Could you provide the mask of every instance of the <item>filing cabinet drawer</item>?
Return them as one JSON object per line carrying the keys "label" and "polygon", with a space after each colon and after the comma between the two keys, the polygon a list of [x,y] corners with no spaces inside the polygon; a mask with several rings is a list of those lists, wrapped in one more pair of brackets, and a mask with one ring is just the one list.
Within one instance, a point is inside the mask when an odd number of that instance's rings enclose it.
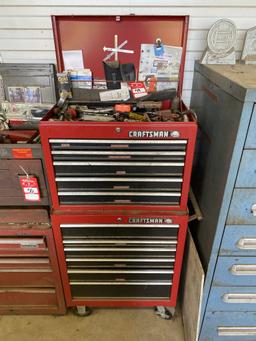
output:
{"label": "filing cabinet drawer", "polygon": [[207,310],[212,311],[256,311],[256,288],[252,287],[213,287],[210,294],[208,303]]}
{"label": "filing cabinet drawer", "polygon": [[224,236],[222,242],[220,251],[220,255],[225,256],[232,256],[230,255],[239,256],[256,256],[256,225],[228,225],[225,229]]}
{"label": "filing cabinet drawer", "polygon": [[247,225],[251,224],[252,225],[256,224],[256,216],[253,215],[252,211],[252,207],[256,202],[256,188],[254,189],[248,188],[245,188],[241,189],[235,189],[233,195],[231,202],[230,210],[229,210],[227,222],[228,225]]}
{"label": "filing cabinet drawer", "polygon": [[256,107],[254,107],[254,108],[250,124],[246,140],[245,147],[246,148],[256,149],[256,133],[255,135],[256,127]]}
{"label": "filing cabinet drawer", "polygon": [[256,257],[219,257],[218,260],[213,281],[213,286],[256,286]]}
{"label": "filing cabinet drawer", "polygon": [[255,164],[256,156],[256,150],[244,150],[242,156],[237,179],[236,183],[236,187],[248,188],[252,188],[256,187],[256,162]]}
{"label": "filing cabinet drawer", "polygon": [[205,317],[200,338],[200,341],[256,341],[256,329],[255,312],[208,312]]}

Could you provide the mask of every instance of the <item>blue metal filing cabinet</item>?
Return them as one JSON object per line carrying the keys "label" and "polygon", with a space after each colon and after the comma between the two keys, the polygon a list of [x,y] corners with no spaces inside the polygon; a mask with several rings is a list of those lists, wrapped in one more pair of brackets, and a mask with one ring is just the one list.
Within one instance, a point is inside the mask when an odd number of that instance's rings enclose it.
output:
{"label": "blue metal filing cabinet", "polygon": [[202,65],[196,62],[193,86],[191,107],[197,113],[199,122],[199,137],[193,174],[192,185],[205,219],[193,226],[192,231],[206,275],[203,297],[199,341],[225,340],[229,341],[256,340],[256,104],[256,65]]}

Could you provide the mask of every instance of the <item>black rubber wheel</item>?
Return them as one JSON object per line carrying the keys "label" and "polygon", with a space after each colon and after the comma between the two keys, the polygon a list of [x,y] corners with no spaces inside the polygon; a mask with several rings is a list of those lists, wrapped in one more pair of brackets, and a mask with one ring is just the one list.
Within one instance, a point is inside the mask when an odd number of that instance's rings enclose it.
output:
{"label": "black rubber wheel", "polygon": [[173,316],[167,308],[164,308],[164,309],[160,311],[158,308],[159,307],[154,307],[154,311],[156,315],[163,319],[168,320],[169,320],[173,318]]}
{"label": "black rubber wheel", "polygon": [[91,309],[88,307],[87,306],[84,313],[79,313],[78,309],[76,308],[78,307],[72,307],[72,311],[74,315],[81,317],[85,317],[91,315],[92,311],[92,309]]}

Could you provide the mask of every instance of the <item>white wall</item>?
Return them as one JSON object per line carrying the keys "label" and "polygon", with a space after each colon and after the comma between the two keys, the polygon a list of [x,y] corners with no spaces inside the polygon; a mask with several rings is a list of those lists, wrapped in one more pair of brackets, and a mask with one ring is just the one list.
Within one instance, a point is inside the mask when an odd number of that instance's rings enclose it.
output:
{"label": "white wall", "polygon": [[238,30],[238,37],[236,49],[238,59],[242,49],[245,30],[256,25],[256,0],[135,0],[72,0],[0,0],[0,56],[3,62],[37,62],[56,63],[53,38],[50,15],[72,15],[126,15],[132,13],[139,15],[190,15],[190,23],[188,39],[187,55],[184,80],[183,96],[186,103],[190,101],[194,61],[200,58],[206,45],[206,38],[209,27],[217,20],[224,17],[229,18],[236,23]]}

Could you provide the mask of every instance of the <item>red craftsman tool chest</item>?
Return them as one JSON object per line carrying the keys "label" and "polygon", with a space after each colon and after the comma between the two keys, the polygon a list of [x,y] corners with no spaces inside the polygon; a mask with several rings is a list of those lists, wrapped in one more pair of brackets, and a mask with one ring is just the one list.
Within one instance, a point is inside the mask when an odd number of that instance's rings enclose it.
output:
{"label": "red craftsman tool chest", "polygon": [[[108,90],[73,88],[73,98],[65,98],[54,107],[40,124],[41,139],[52,200],[52,222],[67,305],[77,307],[78,314],[87,315],[86,306],[140,306],[175,307],[176,303],[187,225],[187,201],[197,128],[196,115],[186,108],[180,97],[182,88],[186,51],[188,16],[129,16],[56,16],[52,18],[58,67],[58,72],[64,72],[65,52],[79,52],[85,65],[92,71],[94,84],[105,76],[102,61],[106,55],[107,47],[113,45],[113,38],[117,36],[121,47],[127,42],[127,50],[133,53],[122,54],[121,61],[131,68],[131,62],[140,75],[142,60],[140,56],[146,51],[141,44],[150,44],[162,40],[164,52],[170,47],[181,51],[175,95],[169,90],[152,91],[155,77],[151,77],[146,104],[140,99],[116,100],[109,103],[101,99],[103,94],[108,92],[110,84],[106,82]],[[168,317],[167,310],[156,309],[161,317]],[[76,114],[80,109],[82,113],[77,119]],[[158,98],[160,93],[170,96]],[[142,114],[141,108],[148,108]],[[141,86],[136,83],[133,88]]]}
{"label": "red craftsman tool chest", "polygon": [[78,212],[74,214],[67,212],[56,213],[51,216],[56,243],[65,295],[68,306],[154,306],[161,305],[175,307],[176,303],[183,252],[187,228],[187,215],[167,212],[151,213],[127,211],[121,212]]}
{"label": "red craftsman tool chest", "polygon": [[1,209],[0,214],[0,314],[64,314],[66,310],[58,263],[56,255],[53,233],[47,211],[40,209]]}
{"label": "red craftsman tool chest", "polygon": [[[111,209],[125,209],[160,210],[165,209],[186,210],[190,178],[197,127],[196,120],[192,112],[188,112],[186,121],[178,122],[116,122],[74,121],[53,121],[55,107],[48,113],[48,120],[42,121],[40,125],[40,131],[48,178],[50,184],[53,208],[58,209],[70,208],[75,209],[100,209],[104,205]],[[176,17],[165,16],[161,17],[145,17],[138,16],[110,17],[58,16],[53,18],[53,24],[59,72],[63,70],[62,50],[83,50],[85,62],[92,69],[95,76],[102,77],[102,60],[104,56],[102,46],[109,44],[115,32],[122,41],[127,37],[129,45],[135,51],[131,58],[138,68],[141,42],[151,42],[160,36],[164,43],[183,47],[182,52],[178,93],[182,89],[188,22],[188,17],[184,16]],[[75,89],[75,96],[69,101],[70,105],[84,102],[80,89]],[[101,36],[95,35],[92,42],[92,31],[97,32],[101,31]],[[121,61],[130,61],[125,54]],[[133,31],[137,31],[137,37],[131,36]],[[95,93],[94,89],[86,91]],[[181,101],[180,106],[185,107]],[[91,100],[84,103],[90,104]],[[90,46],[89,51],[85,49]]]}

